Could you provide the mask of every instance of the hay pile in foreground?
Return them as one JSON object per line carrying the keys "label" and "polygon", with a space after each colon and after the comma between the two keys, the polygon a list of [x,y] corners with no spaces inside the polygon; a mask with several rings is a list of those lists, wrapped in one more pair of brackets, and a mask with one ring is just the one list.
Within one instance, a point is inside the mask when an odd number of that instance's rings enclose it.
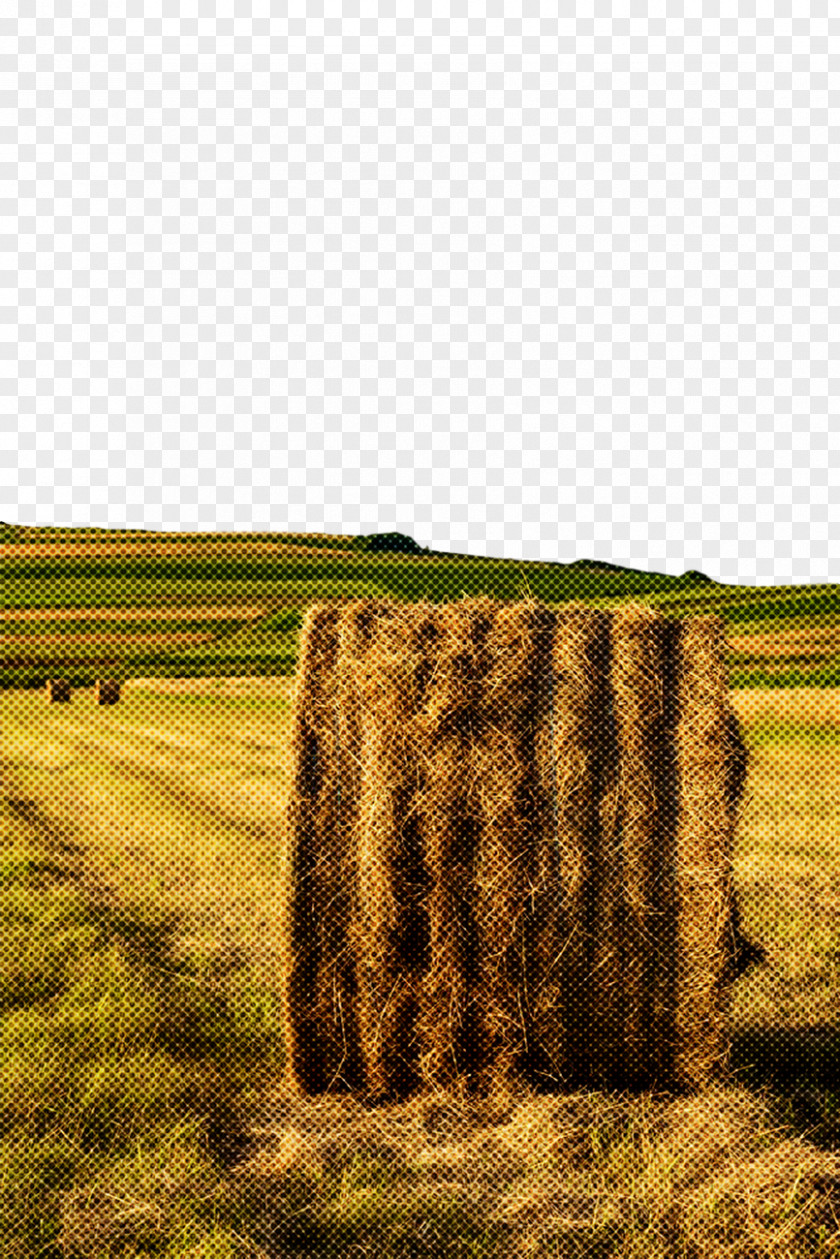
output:
{"label": "hay pile in foreground", "polygon": [[[307,1251],[310,1255],[353,1254],[355,1247],[334,1232],[347,1219],[371,1222],[356,1238],[358,1252],[386,1256],[580,1256],[690,1256],[695,1259],[784,1255],[796,1259],[836,1255],[840,1154],[815,1147],[793,1130],[767,1096],[744,1087],[719,1084],[690,1097],[575,1092],[565,1096],[535,1096],[526,1092],[461,1102],[428,1091],[389,1107],[369,1108],[356,1096],[293,1097],[283,1088],[263,1100],[259,1126],[251,1128],[255,1152],[233,1170],[233,1180],[268,1205],[275,1253],[294,1253],[303,1230],[317,1221],[330,1240]],[[480,1237],[481,1242],[455,1246],[456,1235]],[[445,1205],[459,1208],[453,1216],[428,1209]],[[282,1250],[283,1225],[291,1244]]]}
{"label": "hay pile in foreground", "polygon": [[481,1095],[519,1079],[547,1092],[581,1087],[691,1091],[725,1075],[727,999],[745,955],[732,888],[731,853],[746,756],[727,697],[722,624],[716,617],[674,622],[639,604],[610,613],[577,606],[549,610],[531,600],[508,605],[480,597],[446,605],[363,602],[312,607],[304,624],[295,709],[295,772],[290,802],[291,902],[285,991],[290,1079],[303,1093],[351,1090],[385,1101],[440,1086]]}

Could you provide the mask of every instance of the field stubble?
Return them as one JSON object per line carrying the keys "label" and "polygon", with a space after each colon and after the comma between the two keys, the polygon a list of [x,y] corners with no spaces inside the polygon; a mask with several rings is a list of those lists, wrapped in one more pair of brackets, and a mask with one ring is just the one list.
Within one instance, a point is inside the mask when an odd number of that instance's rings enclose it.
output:
{"label": "field stubble", "polygon": [[[251,1114],[255,1151],[231,1176],[237,1192],[256,1192],[267,1211],[254,1242],[295,1212],[313,1239],[308,1254],[352,1254],[352,1238],[371,1236],[377,1224],[413,1236],[416,1254],[487,1253],[435,1246],[432,1203],[452,1205],[451,1228],[498,1234],[498,1254],[662,1256],[840,1255],[840,1128],[832,1118],[840,947],[840,797],[832,730],[840,743],[840,693],[806,690],[734,694],[752,759],[734,863],[745,932],[767,948],[771,963],[738,981],[733,1004],[733,1071],[749,1083],[718,1086],[695,1098],[576,1093],[562,1098],[499,1093],[479,1105],[442,1094],[372,1111],[349,1098],[299,1099],[278,1085]],[[3,842],[22,835],[65,850],[91,884],[127,896],[144,887],[161,906],[184,912],[183,945],[240,952],[269,981],[281,965],[286,874],[282,846],[284,805],[288,782],[288,701],[292,678],[138,682],[126,687],[119,707],[102,711],[85,692],[58,712],[35,693],[8,693],[1,698],[0,767],[5,805]],[[419,1246],[424,1227],[431,1250]]]}

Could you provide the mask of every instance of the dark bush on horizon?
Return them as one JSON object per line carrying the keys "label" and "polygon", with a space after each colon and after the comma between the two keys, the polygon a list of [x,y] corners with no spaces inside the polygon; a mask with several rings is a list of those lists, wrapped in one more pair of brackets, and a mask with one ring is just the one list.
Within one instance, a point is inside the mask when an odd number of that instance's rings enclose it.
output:
{"label": "dark bush on horizon", "polygon": [[360,536],[356,542],[356,549],[368,553],[387,552],[409,554],[421,554],[425,551],[415,540],[408,536],[397,532],[389,532]]}

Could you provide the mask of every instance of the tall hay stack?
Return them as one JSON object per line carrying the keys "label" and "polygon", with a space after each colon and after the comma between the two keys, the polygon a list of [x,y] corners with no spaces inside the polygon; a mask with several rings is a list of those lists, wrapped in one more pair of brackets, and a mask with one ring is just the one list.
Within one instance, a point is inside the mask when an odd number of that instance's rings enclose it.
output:
{"label": "tall hay stack", "polygon": [[59,679],[55,680],[48,680],[46,684],[46,690],[48,702],[53,703],[68,703],[72,701],[72,694],[69,681]]}
{"label": "tall hay stack", "polygon": [[296,766],[289,813],[292,881],[286,994],[289,1079],[305,1094],[347,1089],[390,1100],[436,1085],[480,1093],[516,1077],[546,1090],[587,1087],[693,1091],[725,1073],[727,996],[744,958],[731,877],[731,852],[746,761],[727,698],[721,623],[715,617],[677,623],[639,604],[608,613],[579,605],[550,610],[531,600],[507,605],[482,596],[446,605],[361,602],[311,608],[304,624],[294,717]]}
{"label": "tall hay stack", "polygon": [[97,682],[95,694],[97,706],[114,705],[120,701],[121,685],[119,681],[111,680],[101,680]]}

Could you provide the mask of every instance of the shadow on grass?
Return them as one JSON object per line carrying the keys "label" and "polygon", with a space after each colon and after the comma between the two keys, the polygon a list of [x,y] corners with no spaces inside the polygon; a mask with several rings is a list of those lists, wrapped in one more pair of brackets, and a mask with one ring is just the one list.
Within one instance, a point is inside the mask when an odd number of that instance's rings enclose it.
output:
{"label": "shadow on grass", "polygon": [[77,844],[69,841],[67,837],[46,815],[36,801],[16,796],[6,796],[3,803],[9,814],[15,819],[35,831],[39,843],[47,850],[69,855],[80,856],[85,850]]}
{"label": "shadow on grass", "polygon": [[749,1028],[733,1035],[729,1066],[734,1079],[750,1088],[766,1088],[778,1101],[783,1115],[812,1143],[826,1150],[840,1149],[840,1028],[823,1025],[795,1029],[777,1028]]}

